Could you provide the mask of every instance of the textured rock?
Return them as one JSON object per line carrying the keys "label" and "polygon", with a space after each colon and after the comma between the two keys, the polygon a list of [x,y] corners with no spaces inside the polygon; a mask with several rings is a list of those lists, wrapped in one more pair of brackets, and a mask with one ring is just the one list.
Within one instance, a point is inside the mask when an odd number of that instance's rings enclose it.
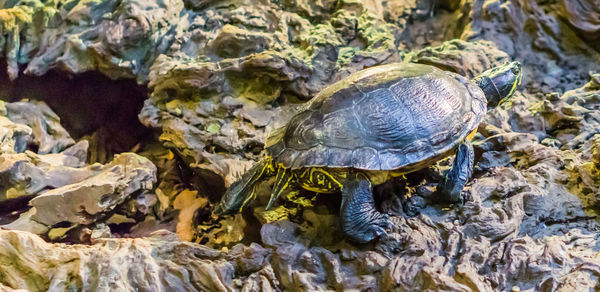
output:
{"label": "textured rock", "polygon": [[[26,151],[22,153],[12,153],[8,152],[0,154],[2,161],[0,164],[0,176],[3,177],[3,184],[0,189],[2,190],[0,198],[5,199],[9,199],[38,194],[46,188],[55,188],[70,184],[90,177],[94,172],[83,168],[85,161],[85,154],[87,150],[87,142],[81,142],[58,154],[39,155],[30,151]],[[84,155],[80,155],[80,150]]]}
{"label": "textured rock", "polygon": [[6,110],[5,116],[10,120],[16,123],[30,127],[32,131],[32,141],[28,141],[28,147],[34,149],[39,154],[57,153],[74,144],[74,141],[60,124],[60,118],[43,102],[25,102],[3,103]]}
{"label": "textured rock", "polygon": [[[576,30],[572,29],[571,23],[585,24],[586,29],[591,28],[586,24],[592,24],[597,18],[597,1],[592,0],[572,1],[528,1],[516,0],[510,1],[488,0],[479,0],[471,3],[468,25],[462,33],[460,38],[469,41],[480,39],[491,41],[495,43],[497,47],[515,59],[521,60],[524,64],[528,92],[541,91],[546,93],[577,88],[585,82],[588,72],[598,70],[599,53],[594,44],[580,37]],[[563,3],[570,7],[565,11]]]}
{"label": "textured rock", "polygon": [[442,45],[434,47],[429,47],[406,54],[405,59],[413,62],[431,65],[450,71],[455,72],[467,77],[471,78],[488,69],[505,63],[509,61],[509,56],[504,52],[498,49],[493,43],[486,41],[467,42],[460,40],[453,40],[442,43]]}
{"label": "textured rock", "polygon": [[[27,232],[13,231],[0,231],[0,257],[4,263],[0,269],[4,285],[14,289],[25,289],[30,291],[99,290],[113,289],[120,290],[140,289],[157,291],[176,290],[227,291],[226,287],[231,286],[235,269],[234,263],[226,261],[220,252],[200,246],[178,241],[173,234],[159,233],[152,238],[142,239],[104,239],[92,246],[55,244],[46,243],[40,238]],[[47,257],[51,252],[52,258]]]}
{"label": "textured rock", "polygon": [[[388,290],[503,291],[562,291],[589,290],[598,286],[598,198],[600,194],[600,118],[598,111],[600,91],[597,1],[525,1],[521,0],[423,1],[402,0],[392,1],[259,1],[45,1],[6,1],[0,11],[0,52],[5,56],[10,78],[23,74],[41,75],[53,68],[75,73],[96,70],[112,78],[131,77],[151,89],[138,118],[156,132],[159,141],[137,148],[158,167],[158,184],[151,188],[155,170],[149,161],[134,154],[123,154],[105,165],[86,166],[87,142],[74,143],[45,105],[33,102],[0,105],[0,210],[1,224],[41,234],[48,240],[94,243],[86,246],[46,243],[30,233],[0,230],[0,273],[0,289],[57,290],[78,289],[240,291]],[[267,134],[285,123],[298,107],[325,86],[365,67],[400,61],[430,64],[471,77],[514,58],[524,63],[525,79],[515,96],[506,104],[489,111],[475,138],[476,170],[464,193],[470,199],[459,207],[439,204],[434,190],[452,160],[447,159],[430,168],[374,189],[382,210],[391,215],[394,225],[388,236],[372,244],[356,245],[345,240],[339,226],[339,196],[316,196],[308,192],[287,192],[277,208],[264,212],[272,181],[260,183],[256,202],[246,213],[224,218],[213,217],[209,210],[228,186],[261,155]],[[166,229],[147,238],[111,238],[148,236],[158,229]],[[106,193],[111,204],[98,204]],[[66,206],[56,213],[56,201]]]}
{"label": "textured rock", "polygon": [[21,153],[28,149],[33,149],[40,154],[57,153],[74,144],[73,140],[60,124],[60,120],[44,102],[24,102],[6,103],[0,100],[0,113],[2,128],[0,135],[2,135],[1,153]]}
{"label": "textured rock", "polygon": [[[89,225],[104,217],[135,194],[143,190],[151,190],[156,180],[156,167],[146,158],[133,153],[125,153],[118,155],[107,165],[96,164],[86,166],[88,142],[83,141],[66,148],[74,142],[60,124],[57,116],[42,102],[30,103],[26,102],[8,103],[1,102],[2,109],[0,119],[4,125],[2,129],[2,151],[0,155],[0,203],[4,205],[3,213],[24,211],[12,208],[13,203],[23,199],[28,200],[31,208],[21,215],[20,219],[3,226],[7,228],[25,230],[40,234],[48,234],[49,238],[57,239],[78,225]],[[135,196],[133,205],[138,209],[144,208],[147,214],[148,203],[144,203],[144,195]],[[59,224],[64,226],[49,230]],[[38,153],[26,149],[30,148]]]}
{"label": "textured rock", "polygon": [[567,19],[569,23],[573,26],[582,34],[585,39],[592,40],[596,40],[600,37],[598,34],[600,31],[600,3],[594,0],[570,1],[562,0],[564,1],[560,1],[561,5],[561,16]]}
{"label": "textured rock", "polygon": [[[55,175],[46,178],[43,171],[12,174],[38,180],[38,186],[25,188],[22,194],[27,197],[33,197],[28,204],[32,207],[18,219],[4,227],[12,229],[25,230],[40,234],[48,232],[50,228],[58,224],[66,225],[68,229],[64,232],[78,225],[89,225],[104,217],[127,200],[136,192],[144,190],[151,190],[156,179],[156,167],[147,159],[133,153],[124,153],[116,156],[113,161],[105,165],[96,164],[88,167],[71,167],[63,165],[44,165],[48,168],[47,173]],[[7,189],[6,195],[8,199],[14,199],[15,188]],[[37,190],[41,184],[53,189],[41,192]],[[39,228],[40,224],[47,228]],[[140,200],[139,195],[135,200]]]}
{"label": "textured rock", "polygon": [[25,150],[27,146],[27,142],[26,139],[31,135],[32,129],[24,125],[15,123],[5,117],[0,117],[0,124],[1,128],[0,132],[1,138],[0,151],[3,153],[17,152],[17,151],[21,152]]}
{"label": "textured rock", "polygon": [[112,162],[102,167],[92,166],[93,175],[84,180],[47,191],[32,199],[29,203],[36,209],[32,219],[49,227],[61,222],[68,222],[74,224],[88,224],[94,221],[99,215],[112,209],[123,202],[136,191],[151,189],[156,179],[156,170],[153,164],[145,158],[131,153],[125,153],[116,156]]}

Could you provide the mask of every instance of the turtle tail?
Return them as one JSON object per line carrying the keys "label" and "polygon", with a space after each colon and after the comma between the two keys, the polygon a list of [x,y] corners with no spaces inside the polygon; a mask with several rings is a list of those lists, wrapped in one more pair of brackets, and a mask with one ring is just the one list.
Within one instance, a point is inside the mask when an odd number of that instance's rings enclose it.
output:
{"label": "turtle tail", "polygon": [[243,174],[241,178],[234,182],[227,190],[213,212],[217,215],[228,214],[233,214],[241,212],[244,207],[256,197],[254,189],[256,183],[265,177],[272,176],[273,174],[272,160],[269,157],[260,161]]}

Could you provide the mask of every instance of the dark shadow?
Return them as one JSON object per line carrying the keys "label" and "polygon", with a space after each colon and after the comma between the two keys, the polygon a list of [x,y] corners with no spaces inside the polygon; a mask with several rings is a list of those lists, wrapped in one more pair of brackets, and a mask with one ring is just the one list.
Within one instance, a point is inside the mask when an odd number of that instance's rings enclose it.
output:
{"label": "dark shadow", "polygon": [[[72,74],[57,70],[51,70],[42,76],[28,76],[20,74],[18,78],[11,82],[6,72],[6,59],[0,59],[0,99],[10,102],[18,101],[22,99],[43,100],[60,117],[61,123],[74,139],[78,140],[85,136],[92,140],[90,148],[91,156],[97,158],[92,161],[104,162],[111,159],[113,154],[129,151],[140,141],[152,135],[151,131],[140,123],[137,117],[148,94],[147,86],[137,84],[135,80],[129,79],[113,80],[97,72],[88,72],[80,74]],[[99,154],[93,151],[104,152]]]}
{"label": "dark shadow", "polygon": [[8,224],[12,222],[18,218],[20,214],[30,209],[28,202],[35,196],[30,195],[28,196],[24,196],[17,198],[5,200],[1,202],[0,213],[0,225]]}

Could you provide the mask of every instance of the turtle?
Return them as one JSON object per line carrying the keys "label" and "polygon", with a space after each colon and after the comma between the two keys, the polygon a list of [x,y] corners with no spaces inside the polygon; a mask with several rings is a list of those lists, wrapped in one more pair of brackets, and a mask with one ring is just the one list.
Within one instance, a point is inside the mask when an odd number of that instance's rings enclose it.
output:
{"label": "turtle", "polygon": [[389,215],[377,211],[371,188],[399,176],[425,168],[450,155],[456,154],[451,169],[447,171],[437,187],[439,200],[455,203],[463,203],[462,189],[471,177],[474,161],[474,153],[471,141],[488,108],[495,107],[513,95],[522,80],[522,69],[519,61],[512,61],[488,70],[470,80],[458,74],[429,65],[414,63],[397,63],[374,66],[354,73],[322,90],[296,113],[286,125],[272,132],[265,144],[266,157],[255,164],[229,187],[213,212],[218,215],[239,213],[256,195],[254,188],[257,182],[269,177],[276,177],[267,207],[267,211],[286,188],[302,188],[319,193],[341,193],[340,222],[345,235],[355,242],[366,243],[386,234],[386,230],[391,226]]}

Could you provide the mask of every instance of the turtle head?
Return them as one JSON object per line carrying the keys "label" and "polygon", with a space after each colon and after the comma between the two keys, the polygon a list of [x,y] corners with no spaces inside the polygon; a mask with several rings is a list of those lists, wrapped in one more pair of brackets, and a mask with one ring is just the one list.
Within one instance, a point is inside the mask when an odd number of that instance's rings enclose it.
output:
{"label": "turtle head", "polygon": [[513,61],[486,71],[473,79],[484,92],[488,102],[488,107],[495,107],[513,95],[517,87],[521,84],[522,78],[522,70],[520,62],[516,61]]}

